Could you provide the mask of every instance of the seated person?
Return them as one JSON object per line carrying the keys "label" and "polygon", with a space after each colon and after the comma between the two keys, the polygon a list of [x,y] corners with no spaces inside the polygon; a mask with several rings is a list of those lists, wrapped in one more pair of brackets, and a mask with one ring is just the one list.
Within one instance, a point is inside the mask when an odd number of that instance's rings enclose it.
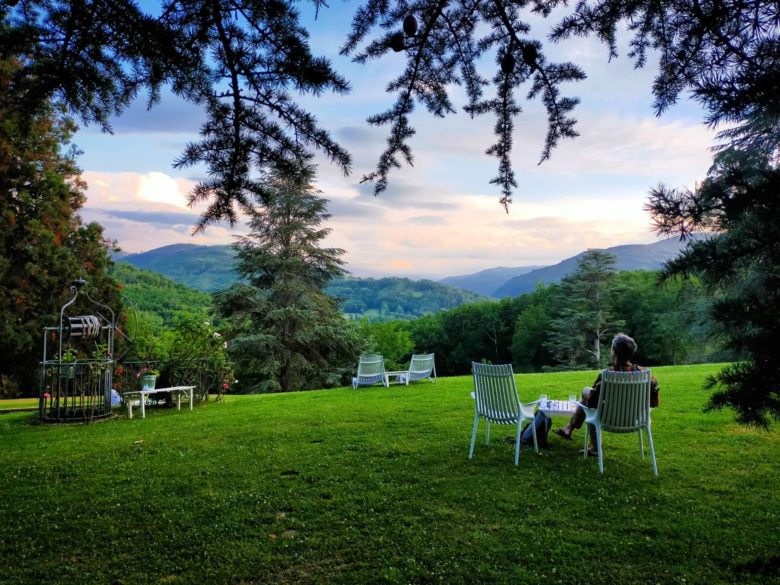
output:
{"label": "seated person", "polygon": [[[645,368],[634,365],[630,360],[638,349],[635,341],[627,335],[620,333],[613,338],[611,352],[612,364],[611,371],[641,371]],[[573,431],[582,427],[586,415],[582,408],[578,407],[567,425],[562,428],[553,430],[555,433],[567,440],[571,440]],[[601,372],[592,387],[584,387],[580,403],[592,408],[597,407],[601,380]],[[651,407],[656,407],[659,403],[658,385],[656,379],[652,376],[651,387]],[[591,427],[590,450],[591,454],[596,454],[596,444],[595,429]]]}

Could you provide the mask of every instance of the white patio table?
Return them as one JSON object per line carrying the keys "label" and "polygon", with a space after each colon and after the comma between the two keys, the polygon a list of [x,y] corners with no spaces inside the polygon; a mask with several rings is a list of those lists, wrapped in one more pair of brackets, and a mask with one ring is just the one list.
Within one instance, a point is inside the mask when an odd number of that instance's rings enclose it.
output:
{"label": "white patio table", "polygon": [[575,412],[576,408],[579,404],[578,402],[572,402],[568,400],[552,400],[548,399],[539,402],[539,410],[548,416],[552,417],[555,416],[561,416],[570,417]]}
{"label": "white patio table", "polygon": [[177,386],[175,387],[157,388],[153,389],[125,392],[124,399],[127,405],[129,419],[133,419],[132,411],[134,398],[138,396],[140,403],[142,418],[145,418],[145,401],[147,396],[151,394],[164,393],[176,394],[177,404],[177,410],[181,410],[181,400],[182,394],[189,397],[190,410],[193,410],[194,398],[194,392],[195,386]]}

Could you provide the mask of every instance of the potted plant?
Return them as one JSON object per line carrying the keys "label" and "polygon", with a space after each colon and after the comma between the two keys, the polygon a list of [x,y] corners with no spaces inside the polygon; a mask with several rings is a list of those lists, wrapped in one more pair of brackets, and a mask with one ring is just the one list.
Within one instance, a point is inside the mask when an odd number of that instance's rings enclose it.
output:
{"label": "potted plant", "polygon": [[67,347],[62,353],[60,357],[60,364],[59,375],[63,378],[73,379],[75,376],[75,364],[78,359],[76,350],[71,347]]}
{"label": "potted plant", "polygon": [[149,366],[145,366],[135,375],[141,382],[142,390],[153,390],[156,385],[156,380],[159,375],[159,371]]}

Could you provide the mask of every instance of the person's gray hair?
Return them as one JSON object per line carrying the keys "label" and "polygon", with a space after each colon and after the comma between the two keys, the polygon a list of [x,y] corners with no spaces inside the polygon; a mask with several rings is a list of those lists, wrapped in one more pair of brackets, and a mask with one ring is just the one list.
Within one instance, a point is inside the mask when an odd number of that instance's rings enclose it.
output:
{"label": "person's gray hair", "polygon": [[619,333],[612,339],[612,350],[614,351],[617,358],[620,363],[624,363],[630,360],[630,359],[635,353],[637,349],[637,344],[631,337],[623,333]]}

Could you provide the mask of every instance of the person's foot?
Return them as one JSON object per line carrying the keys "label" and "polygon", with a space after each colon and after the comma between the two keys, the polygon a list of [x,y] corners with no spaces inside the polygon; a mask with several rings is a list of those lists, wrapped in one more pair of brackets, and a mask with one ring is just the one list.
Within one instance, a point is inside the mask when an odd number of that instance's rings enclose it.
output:
{"label": "person's foot", "polygon": [[559,428],[561,429],[554,429],[553,432],[564,439],[570,441],[572,440],[571,432],[567,433],[564,428]]}
{"label": "person's foot", "polygon": [[[589,448],[587,452],[589,456],[599,457],[598,456],[598,450],[593,448]],[[582,449],[578,452],[583,455],[585,454],[585,449]]]}

